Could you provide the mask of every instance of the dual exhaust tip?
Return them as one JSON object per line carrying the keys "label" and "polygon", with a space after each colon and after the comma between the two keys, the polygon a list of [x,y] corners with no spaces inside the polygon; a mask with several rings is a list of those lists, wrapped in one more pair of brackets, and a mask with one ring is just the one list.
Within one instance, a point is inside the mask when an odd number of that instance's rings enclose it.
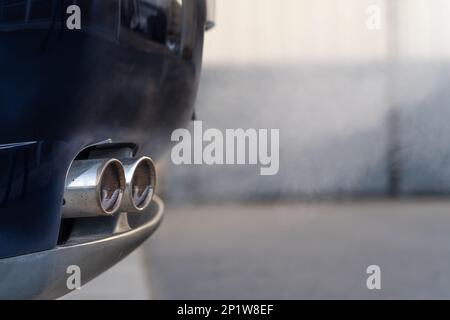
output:
{"label": "dual exhaust tip", "polygon": [[132,158],[119,160],[115,159],[74,160],[70,169],[66,181],[62,213],[62,218],[75,218],[101,216],[109,216],[113,215],[117,212],[142,212],[148,207],[152,200],[155,188],[156,180],[156,171],[153,161],[148,157],[143,157],[136,159]]}

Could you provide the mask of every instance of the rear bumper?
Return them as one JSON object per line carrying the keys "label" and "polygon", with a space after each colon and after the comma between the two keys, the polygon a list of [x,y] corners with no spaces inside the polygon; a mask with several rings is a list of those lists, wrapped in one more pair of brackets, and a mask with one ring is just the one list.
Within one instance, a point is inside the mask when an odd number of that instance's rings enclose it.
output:
{"label": "rear bumper", "polygon": [[83,285],[121,260],[142,243],[157,229],[163,218],[164,205],[160,198],[155,196],[150,208],[144,213],[129,215],[124,214],[123,219],[118,219],[113,232],[102,237],[76,236],[69,239],[66,244],[46,251],[0,260],[0,299],[52,299],[60,297],[72,291],[67,287],[67,280],[71,274],[67,273],[68,267],[74,265],[80,267],[81,284]]}

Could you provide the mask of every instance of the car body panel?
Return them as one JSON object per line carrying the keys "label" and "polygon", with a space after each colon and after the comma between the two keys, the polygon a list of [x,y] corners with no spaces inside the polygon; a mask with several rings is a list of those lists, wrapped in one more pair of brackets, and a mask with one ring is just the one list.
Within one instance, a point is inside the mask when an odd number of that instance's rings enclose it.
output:
{"label": "car body panel", "polygon": [[[78,30],[66,30],[64,6],[70,5],[73,1],[34,0],[30,1],[0,1],[0,9],[12,4],[19,6],[10,15],[0,14],[0,254],[0,259],[54,248],[57,244],[65,179],[69,166],[80,151],[89,146],[106,141],[110,143],[130,143],[136,146],[137,155],[149,155],[157,161],[169,144],[171,131],[186,124],[192,116],[200,73],[206,9],[204,0],[184,1],[183,16],[179,23],[180,33],[172,32],[170,42],[158,28],[167,31],[169,18],[160,17],[169,6],[176,6],[179,1],[123,0],[77,0],[82,10],[82,29]],[[149,14],[148,4],[159,3],[155,20],[141,15]],[[27,13],[29,2],[41,4],[35,15]],[[153,26],[153,32],[136,24],[139,18]],[[134,21],[124,14],[131,11]],[[147,10],[141,9],[147,4]]]}

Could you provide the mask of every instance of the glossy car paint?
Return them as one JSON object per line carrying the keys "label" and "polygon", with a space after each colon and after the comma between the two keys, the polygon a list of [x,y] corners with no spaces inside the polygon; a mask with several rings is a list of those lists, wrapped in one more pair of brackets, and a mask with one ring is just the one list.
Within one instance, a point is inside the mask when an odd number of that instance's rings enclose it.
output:
{"label": "glossy car paint", "polygon": [[130,143],[136,146],[138,155],[149,155],[157,160],[169,145],[170,134],[175,128],[184,126],[191,118],[200,75],[205,17],[205,0],[196,0],[182,1],[168,0],[79,0],[75,2],[81,7],[81,30],[68,30],[65,25],[68,16],[64,10],[76,1],[58,0],[0,0],[0,259],[54,248],[57,242],[61,219],[61,208],[65,178],[70,164],[80,151],[88,146],[104,141],[116,143]]}

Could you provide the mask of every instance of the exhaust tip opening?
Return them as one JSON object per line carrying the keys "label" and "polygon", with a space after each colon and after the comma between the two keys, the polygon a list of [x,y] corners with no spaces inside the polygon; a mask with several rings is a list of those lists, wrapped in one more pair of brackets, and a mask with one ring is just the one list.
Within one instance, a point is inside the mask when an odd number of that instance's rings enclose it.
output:
{"label": "exhaust tip opening", "polygon": [[131,183],[131,197],[133,204],[136,209],[141,210],[145,209],[150,203],[152,199],[154,191],[155,179],[155,170],[152,160],[146,157],[142,157],[138,162],[134,171],[133,177]]}
{"label": "exhaust tip opening", "polygon": [[100,180],[98,186],[99,200],[101,208],[105,213],[110,215],[115,213],[117,211],[121,204],[125,188],[125,177],[122,165],[118,160],[112,159],[106,163],[102,170],[100,174]]}

